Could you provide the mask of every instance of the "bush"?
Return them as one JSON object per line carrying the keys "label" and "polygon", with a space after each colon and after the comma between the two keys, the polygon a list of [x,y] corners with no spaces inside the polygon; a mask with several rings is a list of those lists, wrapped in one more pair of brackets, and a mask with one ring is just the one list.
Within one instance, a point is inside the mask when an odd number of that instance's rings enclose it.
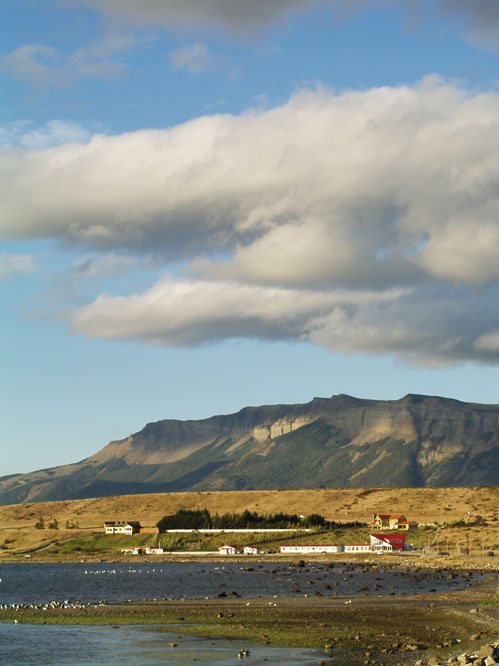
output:
{"label": "bush", "polygon": [[77,521],[72,521],[66,520],[65,523],[65,529],[74,529],[79,528],[79,522]]}

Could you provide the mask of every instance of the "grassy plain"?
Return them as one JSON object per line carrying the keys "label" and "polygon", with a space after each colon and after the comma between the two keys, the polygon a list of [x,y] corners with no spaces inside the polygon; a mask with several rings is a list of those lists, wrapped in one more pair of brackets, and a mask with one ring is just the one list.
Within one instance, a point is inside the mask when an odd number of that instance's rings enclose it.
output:
{"label": "grassy plain", "polygon": [[[153,544],[155,537],[155,525],[160,518],[181,509],[207,509],[212,513],[241,512],[247,509],[261,514],[281,512],[303,514],[318,513],[338,523],[356,521],[366,523],[374,513],[401,513],[423,525],[419,530],[410,532],[408,539],[417,547],[427,547],[434,543],[439,525],[439,550],[477,554],[499,549],[499,485],[474,488],[434,488],[286,490],[278,491],[205,492],[134,495],[67,501],[0,506],[0,560],[51,544],[45,555],[94,554],[116,552],[122,547]],[[298,536],[292,542],[339,543],[368,540],[368,527],[356,531],[340,529],[320,534]],[[161,545],[168,549],[217,550],[220,538],[195,535],[191,537],[162,537]],[[102,533],[104,520],[139,520],[147,531],[133,537],[105,537]],[[244,537],[244,543],[261,543],[266,549],[278,547],[284,537],[265,539],[261,537]],[[59,529],[34,529],[41,518],[46,526],[55,520]],[[230,537],[237,545],[241,537]]]}

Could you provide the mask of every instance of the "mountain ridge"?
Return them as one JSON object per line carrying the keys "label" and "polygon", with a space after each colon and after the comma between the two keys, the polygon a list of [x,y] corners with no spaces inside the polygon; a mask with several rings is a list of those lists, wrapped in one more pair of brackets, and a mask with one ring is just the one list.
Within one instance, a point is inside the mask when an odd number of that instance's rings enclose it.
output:
{"label": "mountain ridge", "polygon": [[499,406],[464,402],[451,398],[409,394],[397,400],[373,400],[340,394],[327,398],[315,397],[307,403],[254,406],[245,407],[233,414],[220,414],[200,420],[165,419],[146,424],[143,429],[121,440],[113,440],[93,455],[73,464],[0,478],[0,503],[5,504],[155,492],[314,488],[461,486],[496,484],[499,477]]}

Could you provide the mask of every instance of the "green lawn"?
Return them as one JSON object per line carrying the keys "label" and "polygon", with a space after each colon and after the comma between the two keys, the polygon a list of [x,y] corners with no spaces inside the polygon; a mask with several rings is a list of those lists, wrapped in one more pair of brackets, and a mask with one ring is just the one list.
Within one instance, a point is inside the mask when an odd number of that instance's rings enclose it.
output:
{"label": "green lawn", "polygon": [[[329,530],[318,529],[308,532],[300,531],[284,533],[275,532],[263,533],[232,533],[206,534],[197,532],[191,533],[163,533],[158,537],[154,534],[121,535],[91,534],[57,543],[45,551],[39,551],[39,555],[46,551],[47,556],[57,553],[64,554],[79,553],[86,554],[119,555],[122,548],[161,546],[166,551],[217,551],[219,547],[228,544],[241,548],[247,545],[259,546],[262,550],[273,550],[279,552],[280,546],[286,544],[343,544],[368,542],[371,531],[368,527],[346,527]],[[417,545],[422,532],[412,529],[408,534],[407,541]]]}

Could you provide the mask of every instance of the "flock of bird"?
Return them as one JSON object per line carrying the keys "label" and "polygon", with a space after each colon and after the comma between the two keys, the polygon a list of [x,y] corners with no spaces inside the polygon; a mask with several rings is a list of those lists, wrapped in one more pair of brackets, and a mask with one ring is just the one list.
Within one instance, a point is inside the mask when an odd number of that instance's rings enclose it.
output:
{"label": "flock of bird", "polygon": [[32,610],[39,610],[43,611],[48,610],[53,610],[68,609],[74,610],[86,608],[93,608],[105,605],[102,601],[97,604],[83,603],[77,601],[73,602],[69,600],[59,601],[52,600],[48,602],[35,604],[34,603],[24,604],[15,603],[5,604],[0,604],[0,610],[11,611],[20,611],[29,609]]}
{"label": "flock of bird", "polygon": [[[428,591],[436,591],[430,584],[436,585],[438,580],[445,580],[446,586],[465,585],[471,582],[471,574],[439,570],[430,572],[422,569],[413,569],[394,571],[378,565],[361,567],[342,563],[325,565],[321,564],[307,564],[299,562],[284,564],[271,569],[259,563],[255,563],[255,567],[240,567],[242,571],[254,571],[261,568],[260,573],[275,577],[275,581],[279,583],[286,578],[291,586],[289,591],[280,587],[281,594],[273,594],[274,599],[280,596],[298,595],[307,596],[304,586],[310,586],[307,590],[318,596],[324,596],[326,590],[335,597],[339,594],[333,590],[333,586],[339,586],[338,591],[341,597],[341,587],[342,581],[354,582],[358,573],[374,573],[375,577],[368,582],[364,579],[357,591],[360,596],[370,592],[376,594],[393,594],[397,591],[413,591],[418,588],[421,582]],[[0,611],[18,611],[26,609],[43,611],[52,610],[80,610],[84,608],[104,606],[108,601],[102,599],[97,603],[84,602],[67,599],[63,601],[52,600],[44,603],[12,603],[0,604]],[[84,575],[112,575],[124,573],[163,573],[163,567],[145,570],[128,568],[128,571],[121,569],[86,569]],[[199,571],[187,573],[187,576],[211,575],[215,577],[234,573],[232,567],[217,566],[210,569],[203,569]],[[233,591],[229,592],[221,591],[216,597],[241,596],[238,592]],[[161,597],[152,601],[177,601],[178,597]],[[354,592],[349,584],[348,597]],[[220,582],[220,587],[226,587],[226,582]],[[344,602],[351,603],[351,599]]]}

